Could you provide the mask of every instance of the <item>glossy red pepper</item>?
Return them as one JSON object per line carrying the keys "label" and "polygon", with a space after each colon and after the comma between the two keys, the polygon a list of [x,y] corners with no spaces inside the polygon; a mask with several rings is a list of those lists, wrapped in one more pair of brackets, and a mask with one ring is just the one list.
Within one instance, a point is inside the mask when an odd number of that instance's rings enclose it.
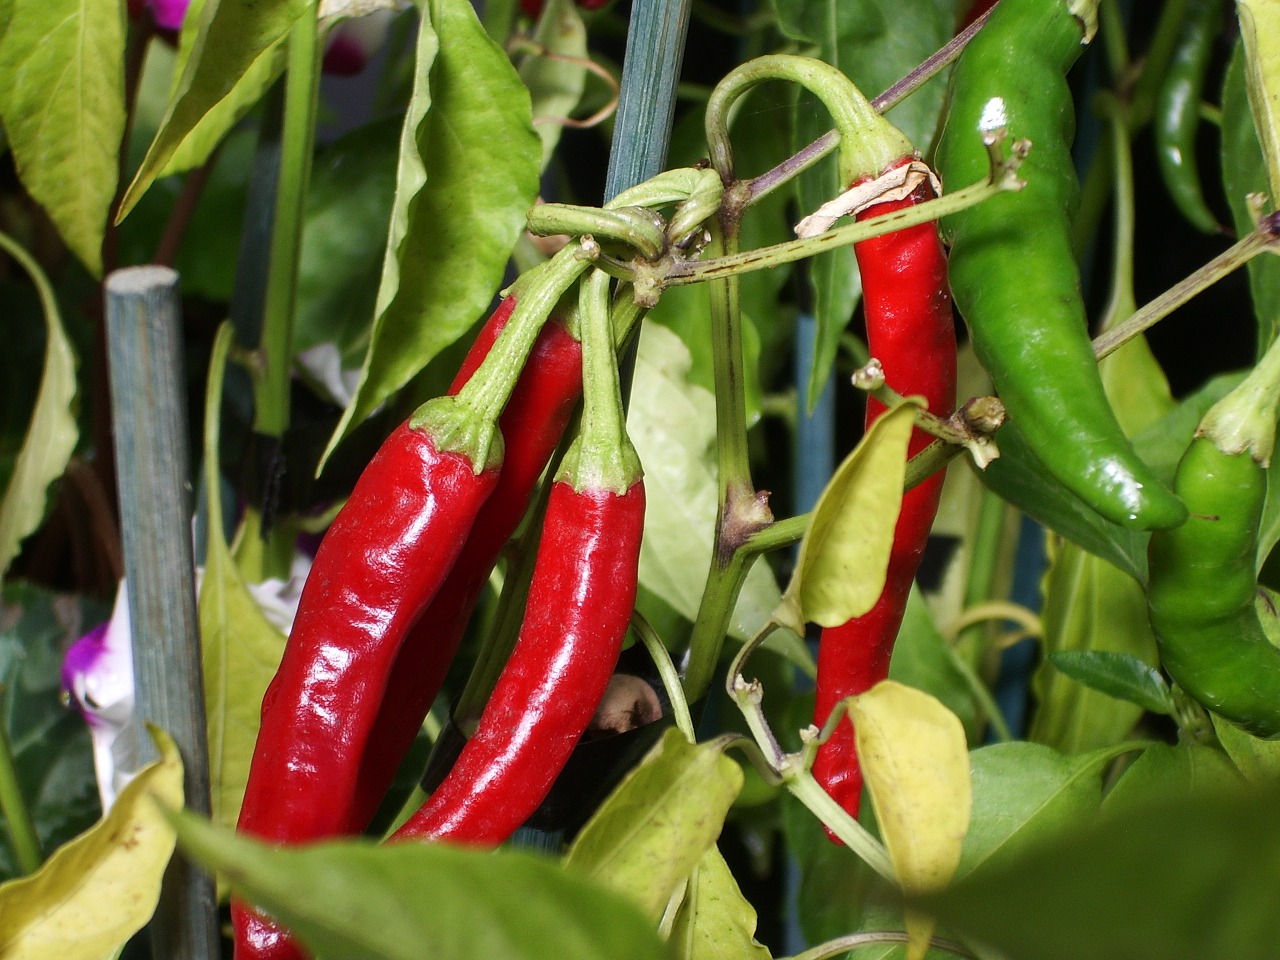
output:
{"label": "glossy red pepper", "polygon": [[[367,744],[397,651],[412,621],[443,584],[479,510],[498,482],[497,464],[475,465],[467,454],[439,451],[431,431],[409,421],[397,428],[369,463],[321,544],[306,583],[281,664],[264,697],[261,722],[238,824],[239,831],[273,842],[300,842],[346,832],[350,820],[359,763]],[[238,958],[293,958],[301,955],[275,924],[237,903],[232,903]]]}
{"label": "glossy red pepper", "polygon": [[[369,464],[323,541],[306,584],[281,665],[264,698],[263,715],[239,822],[239,830],[273,842],[303,842],[348,832],[357,808],[359,773],[399,653],[410,627],[444,584],[483,504],[498,484],[504,442],[497,422],[551,309],[588,264],[572,244],[528,276],[499,343],[489,351],[478,372],[457,395],[429,401],[395,432]],[[235,902],[232,910],[237,960],[290,960],[302,956],[291,937],[267,918]]]}
{"label": "glossy red pepper", "polygon": [[551,491],[524,616],[516,644],[481,715],[475,734],[466,743],[452,769],[424,805],[393,835],[392,840],[445,839],[476,845],[494,845],[508,838],[541,804],[597,709],[615,667],[635,602],[645,500],[638,459],[625,434],[608,310],[608,277],[598,272],[582,285],[581,306],[588,385],[580,435],[568,453]]}
{"label": "glossy red pepper", "polygon": [[[502,550],[526,512],[533,489],[559,443],[582,393],[582,346],[562,322],[552,319],[543,327],[499,421],[506,449],[496,488],[480,512],[445,584],[411,629],[397,657],[359,774],[357,800],[348,832],[362,832],[373,817],[445,679],[475,607]],[[448,392],[457,394],[488,354],[514,308],[515,298],[509,295],[495,310],[472,346]]]}
{"label": "glossy red pepper", "polygon": [[644,515],[644,485],[638,480],[624,494],[589,487],[576,491],[571,483],[557,480],[552,489],[524,619],[516,646],[481,716],[475,735],[469,739],[451,771],[422,808],[393,835],[394,840],[443,839],[475,845],[496,845],[507,839],[539,806],[591,720],[613,673],[635,602],[638,558]]}
{"label": "glossy red pepper", "polygon": [[[854,247],[862,282],[869,352],[882,363],[887,384],[902,395],[923,395],[931,412],[945,416],[954,408],[956,389],[956,342],[944,251],[935,224],[928,223],[857,243]],[[822,725],[837,701],[864,692],[887,677],[892,650],[939,503],[944,474],[938,473],[905,493],[895,530],[884,590],[871,611],[842,625],[824,630],[819,645],[815,722]],[[857,816],[863,789],[851,723],[843,722],[818,750],[813,771],[816,779],[852,816]],[[875,203],[856,215],[860,221],[896,211],[933,198],[933,189],[926,180],[906,199]],[[917,427],[909,443],[908,455],[919,453],[933,439]],[[886,409],[877,400],[867,397],[866,422],[868,428]]]}

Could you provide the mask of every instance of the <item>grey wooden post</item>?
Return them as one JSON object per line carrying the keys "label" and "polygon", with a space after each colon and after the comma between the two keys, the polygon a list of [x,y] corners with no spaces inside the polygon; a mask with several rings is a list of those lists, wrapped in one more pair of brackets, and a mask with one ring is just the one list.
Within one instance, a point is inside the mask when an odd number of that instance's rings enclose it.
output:
{"label": "grey wooden post", "polygon": [[[209,815],[210,784],[198,623],[195,600],[191,526],[192,509],[186,395],[177,273],[165,267],[145,266],[117,270],[105,280],[106,312],[115,455],[132,634],[137,716],[165,729],[176,741],[185,767],[185,792],[187,809]],[[160,902],[151,924],[153,955],[166,960],[216,960],[220,955],[214,881],[176,853],[165,875]],[[143,755],[154,755],[154,748],[147,742]]]}
{"label": "grey wooden post", "polygon": [[617,112],[606,179],[605,202],[623,191],[654,176],[664,169],[670,140],[677,88],[691,9],[691,0],[635,0],[630,17]]}

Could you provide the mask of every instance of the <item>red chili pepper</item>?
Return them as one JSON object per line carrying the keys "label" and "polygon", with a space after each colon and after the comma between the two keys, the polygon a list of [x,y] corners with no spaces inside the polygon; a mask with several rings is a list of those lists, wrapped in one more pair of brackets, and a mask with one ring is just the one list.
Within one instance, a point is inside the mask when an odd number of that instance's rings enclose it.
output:
{"label": "red chili pepper", "polygon": [[583,285],[582,301],[589,381],[581,434],[567,455],[551,492],[523,622],[516,645],[481,716],[475,735],[468,741],[448,775],[424,805],[393,836],[393,840],[446,839],[480,846],[501,843],[538,808],[591,720],[613,673],[635,601],[645,501],[638,460],[625,436],[608,314],[608,278],[599,272]]}
{"label": "red chili pepper", "polygon": [[[530,276],[499,345],[489,351],[480,371],[457,396],[431,400],[393,434],[365,470],[321,545],[304,590],[282,663],[264,698],[262,719],[238,829],[273,842],[302,842],[348,832],[357,808],[359,774],[397,658],[410,627],[444,584],[481,508],[499,482],[503,441],[497,422],[550,310],[588,264],[572,244]],[[232,910],[238,960],[291,960],[302,956],[289,935],[268,919],[236,902]]]}
{"label": "red chili pepper", "polygon": [[[366,748],[397,650],[412,621],[443,583],[481,506],[498,482],[497,464],[476,464],[464,453],[439,451],[433,431],[416,426],[412,419],[395,430],[370,462],[320,545],[300,600],[298,613],[279,668],[264,697],[261,722],[238,824],[239,831],[275,842],[298,842],[344,833],[350,821],[359,761]],[[300,957],[274,924],[233,902],[238,957]]]}
{"label": "red chili pepper", "polygon": [[[954,408],[956,388],[956,343],[944,251],[934,223],[904,229],[854,245],[861,276],[869,352],[882,363],[887,384],[902,395],[923,395],[930,411],[944,416]],[[939,472],[905,493],[895,530],[884,590],[871,611],[842,625],[824,630],[819,645],[815,722],[822,725],[838,701],[863,692],[887,677],[890,658],[911,588],[939,504],[943,475]],[[812,773],[849,814],[857,817],[863,784],[851,724],[844,721],[818,751]],[[856,215],[860,221],[915,205],[935,196],[926,180],[908,198],[873,204]],[[919,453],[933,439],[917,427],[909,443],[908,455]],[[868,427],[886,410],[875,398],[867,397],[866,423]]]}
{"label": "red chili pepper", "polygon": [[[445,584],[411,629],[398,654],[359,774],[358,795],[349,832],[362,832],[373,817],[445,679],[475,607],[502,550],[526,512],[533,489],[558,444],[582,394],[582,346],[562,322],[552,319],[543,327],[499,421],[505,444],[504,457],[496,488],[480,512]],[[488,354],[515,306],[515,296],[509,296],[499,305],[478,335],[449,390],[452,395],[462,389]]]}

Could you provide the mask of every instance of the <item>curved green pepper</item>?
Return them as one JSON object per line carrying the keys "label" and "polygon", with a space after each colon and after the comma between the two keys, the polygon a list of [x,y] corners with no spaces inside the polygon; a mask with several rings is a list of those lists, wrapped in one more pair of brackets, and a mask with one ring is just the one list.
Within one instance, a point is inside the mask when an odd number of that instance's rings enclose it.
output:
{"label": "curved green pepper", "polygon": [[1108,403],[1091,346],[1077,268],[1070,249],[1069,222],[1080,191],[1069,151],[1074,129],[1073,102],[1064,76],[1083,48],[1087,29],[1074,11],[1093,7],[1087,0],[1003,0],[958,60],[953,74],[949,108],[937,151],[937,167],[945,183],[968,184],[987,175],[988,157],[982,138],[999,130],[1033,145],[1021,168],[1028,185],[1018,193],[1004,193],[944,219],[941,226],[951,242],[950,279],[957,306],[967,323],[979,358],[1032,451],[1065,486],[1105,518],[1144,530],[1179,525],[1187,511],[1133,451]]}
{"label": "curved green pepper", "polygon": [[1273,347],[1252,375],[1207,413],[1177,470],[1175,488],[1192,513],[1185,524],[1175,529],[1153,533],[1149,546],[1148,606],[1163,665],[1175,682],[1202,706],[1263,738],[1280,737],[1280,651],[1268,639],[1255,605],[1258,592],[1256,569],[1259,527],[1266,497],[1266,467],[1273,448],[1280,388],[1280,348]]}
{"label": "curved green pepper", "polygon": [[1193,0],[1189,14],[1182,23],[1177,49],[1156,98],[1155,136],[1159,169],[1171,197],[1179,210],[1194,226],[1206,233],[1221,232],[1222,228],[1206,203],[1201,187],[1196,156],[1196,139],[1200,121],[1200,104],[1207,70],[1216,39],[1222,27],[1222,0]]}

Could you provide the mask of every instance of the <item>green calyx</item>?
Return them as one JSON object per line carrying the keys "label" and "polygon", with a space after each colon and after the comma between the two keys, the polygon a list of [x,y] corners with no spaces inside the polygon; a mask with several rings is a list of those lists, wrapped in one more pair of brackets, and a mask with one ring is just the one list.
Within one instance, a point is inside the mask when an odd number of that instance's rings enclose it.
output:
{"label": "green calyx", "polygon": [[473,473],[478,474],[501,467],[504,449],[502,436],[494,417],[486,416],[458,396],[446,396],[433,399],[419,407],[410,418],[409,427],[426,433],[438,451],[456,453],[466,457],[472,464]]}
{"label": "green calyx", "polygon": [[610,313],[609,276],[599,270],[594,270],[581,284],[578,310],[583,342],[584,405],[579,436],[566,454],[556,479],[571,484],[575,490],[608,490],[621,495],[631,488],[642,476],[640,461],[626,433]]}
{"label": "green calyx", "polygon": [[768,80],[786,80],[803,86],[820,99],[830,112],[840,137],[840,175],[845,185],[879,174],[896,161],[915,152],[912,144],[900,131],[878,113],[869,101],[847,77],[836,68],[820,60],[792,55],[779,54],[760,57],[742,65],[727,75],[714,90],[707,106],[707,137],[713,165],[723,175],[734,167],[728,135],[728,113],[735,102],[752,88]]}
{"label": "green calyx", "polygon": [[1265,467],[1269,464],[1274,448],[1278,408],[1280,404],[1280,341],[1275,341],[1245,380],[1213,406],[1200,421],[1196,435],[1210,440],[1222,452],[1233,455],[1248,452],[1255,462]]}
{"label": "green calyx", "polygon": [[478,416],[496,422],[507,402],[542,327],[561,298],[599,253],[599,246],[586,239],[567,245],[548,261],[525,274],[507,292],[517,302],[506,325],[482,363],[457,395],[458,399]]}

